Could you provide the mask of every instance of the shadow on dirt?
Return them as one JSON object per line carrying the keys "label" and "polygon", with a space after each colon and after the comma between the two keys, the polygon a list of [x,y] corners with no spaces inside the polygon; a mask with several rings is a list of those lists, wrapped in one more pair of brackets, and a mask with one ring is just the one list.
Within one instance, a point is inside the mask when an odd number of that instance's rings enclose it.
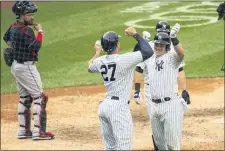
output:
{"label": "shadow on dirt", "polygon": [[207,108],[205,109],[194,109],[187,112],[186,112],[184,116],[187,117],[198,117],[202,116],[200,117],[213,116],[223,116],[224,114],[224,108]]}
{"label": "shadow on dirt", "polygon": [[59,138],[63,140],[77,141],[78,140],[83,143],[96,142],[98,142],[102,140],[101,133],[100,125],[99,127],[81,127],[69,126],[69,127],[65,125],[61,125],[58,129],[54,130],[56,135],[58,139]]}

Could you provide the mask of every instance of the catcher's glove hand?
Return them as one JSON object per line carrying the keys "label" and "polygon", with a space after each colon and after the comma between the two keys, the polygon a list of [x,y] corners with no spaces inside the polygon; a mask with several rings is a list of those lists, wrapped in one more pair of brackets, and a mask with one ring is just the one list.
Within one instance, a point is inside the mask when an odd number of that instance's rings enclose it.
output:
{"label": "catcher's glove hand", "polygon": [[190,97],[188,91],[184,90],[183,89],[182,96],[183,100],[184,99],[187,104],[188,104],[192,103],[190,101]]}
{"label": "catcher's glove hand", "polygon": [[136,104],[140,104],[141,96],[141,95],[140,91],[135,91],[134,96],[133,98]]}
{"label": "catcher's glove hand", "polygon": [[14,50],[13,48],[5,48],[3,52],[5,62],[10,68],[14,60],[13,58]]}

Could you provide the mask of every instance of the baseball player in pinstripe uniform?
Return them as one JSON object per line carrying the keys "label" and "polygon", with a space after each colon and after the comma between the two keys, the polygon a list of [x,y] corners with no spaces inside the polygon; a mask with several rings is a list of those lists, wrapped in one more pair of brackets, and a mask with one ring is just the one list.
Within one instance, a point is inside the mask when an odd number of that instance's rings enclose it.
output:
{"label": "baseball player in pinstripe uniform", "polygon": [[[138,42],[140,46],[139,51],[118,55],[120,46],[118,41],[119,37],[115,32],[111,31],[107,32],[102,36],[101,41],[101,47],[98,43],[94,46],[96,53],[93,57],[89,62],[89,72],[96,72],[101,73],[107,91],[106,96],[99,104],[99,117],[101,124],[101,130],[103,138],[105,150],[131,150],[132,148],[133,125],[131,113],[129,104],[129,100],[131,92],[134,73],[134,69],[137,64],[147,59],[153,55],[153,51],[149,44],[139,35],[133,27],[128,27],[125,31],[126,36],[133,36]],[[102,49],[108,54],[100,57]]]}
{"label": "baseball player in pinstripe uniform", "polygon": [[[184,56],[184,52],[183,48],[181,44],[177,38],[172,38],[167,34],[163,32],[156,33],[154,40],[154,48],[155,52],[151,58],[148,63],[149,87],[149,91],[151,98],[147,103],[149,107],[150,118],[153,136],[154,136],[154,142],[158,150],[180,150],[181,148],[182,125],[183,119],[183,115],[184,111],[187,107],[187,102],[184,101],[184,99],[178,96],[178,80],[177,82],[178,74],[178,69],[183,60]],[[170,51],[171,39],[175,48],[175,52]]]}
{"label": "baseball player in pinstripe uniform", "polygon": [[[150,116],[150,109],[149,102],[151,98],[149,86],[149,77],[148,72],[149,72],[147,68],[148,68],[148,64],[150,63],[151,58],[150,58],[145,61],[137,65],[136,69],[135,78],[135,92],[134,99],[137,104],[139,104],[140,98],[140,73],[144,73],[145,75],[144,79],[145,83],[144,87],[145,95],[145,99],[147,102],[149,118]],[[170,33],[170,37],[174,37],[172,39],[174,40],[174,38],[177,39],[176,36],[176,35],[179,31],[180,27],[179,24],[175,24],[175,25],[170,32],[170,28],[168,23],[165,21],[159,21],[161,22],[157,23],[156,28],[158,32],[164,32],[169,34]],[[179,71],[178,77],[180,76],[182,78],[177,78],[181,81],[181,88],[183,89],[182,96],[189,105],[190,103],[189,95],[188,93],[184,88],[186,88],[185,76],[186,75],[180,72],[183,70],[179,70],[185,65],[184,64],[183,60],[182,62],[179,66],[178,72]],[[171,52],[175,52],[173,45],[171,41],[170,50]],[[182,50],[183,48],[181,44],[179,44],[179,47],[175,47],[175,49],[179,51],[180,48]],[[155,150],[158,150],[157,146],[155,145],[153,135],[152,137]],[[152,41],[148,43],[150,44],[152,48],[154,48],[154,44]],[[143,37],[146,37],[146,33],[145,35],[143,31]],[[165,26],[164,27],[164,30],[162,25],[161,27],[160,24]],[[137,48],[135,49],[138,49],[138,45],[136,45]]]}
{"label": "baseball player in pinstripe uniform", "polygon": [[[140,86],[140,77],[143,72],[144,76],[144,92],[145,100],[146,100],[150,98],[148,90],[148,75],[147,66],[149,59],[141,63],[139,63],[136,67],[135,78],[135,88],[134,101],[138,104],[139,104],[141,99]],[[190,99],[189,94],[186,87],[186,76],[183,68],[185,64],[184,61],[180,64],[178,71],[179,71],[178,78],[179,86],[182,90],[182,96],[187,103],[190,104]],[[174,31],[170,33],[170,26],[167,21],[159,21],[156,26],[156,31],[159,32],[164,32],[170,34],[170,38],[172,36],[174,36],[173,32],[179,32],[180,28],[180,26],[179,24],[175,24],[171,31]],[[143,34],[143,38],[148,41],[149,41],[151,34],[146,31],[144,31]],[[154,44],[153,41],[150,41],[149,43],[152,48],[154,48]],[[171,41],[171,51],[175,51],[173,45]],[[165,30],[164,28],[165,26]],[[137,45],[136,47],[138,47]]]}

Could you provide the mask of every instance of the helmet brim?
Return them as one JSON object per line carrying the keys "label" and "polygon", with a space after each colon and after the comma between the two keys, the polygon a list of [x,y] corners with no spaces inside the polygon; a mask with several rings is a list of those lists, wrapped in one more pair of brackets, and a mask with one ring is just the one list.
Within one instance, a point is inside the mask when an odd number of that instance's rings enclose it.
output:
{"label": "helmet brim", "polygon": [[171,44],[162,40],[154,40],[153,43],[166,45],[170,45]]}
{"label": "helmet brim", "polygon": [[155,31],[160,32],[170,33],[170,30],[168,29],[160,29],[160,28]]}

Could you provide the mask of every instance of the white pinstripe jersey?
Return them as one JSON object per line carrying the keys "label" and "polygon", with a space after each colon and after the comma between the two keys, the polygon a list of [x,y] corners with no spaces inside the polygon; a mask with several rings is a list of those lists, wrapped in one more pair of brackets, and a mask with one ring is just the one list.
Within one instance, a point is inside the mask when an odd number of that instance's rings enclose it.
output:
{"label": "white pinstripe jersey", "polygon": [[182,61],[178,61],[175,56],[175,52],[169,51],[167,53],[163,55],[158,57],[154,54],[148,64],[149,80],[149,91],[151,95],[152,98],[155,99],[166,97],[170,97],[177,96],[178,90],[178,79],[177,81],[178,73],[178,69]]}
{"label": "white pinstripe jersey", "polygon": [[[143,70],[144,78],[144,82],[147,83],[148,83],[148,79],[149,79],[147,67],[148,63],[151,58],[150,58],[146,60],[145,61],[138,64],[137,66],[141,68]],[[175,52],[175,50],[173,45],[172,42],[170,47],[171,49],[170,50],[171,52]],[[153,41],[150,41],[149,43],[153,50],[154,50],[154,45]],[[184,60],[183,60],[179,67],[180,68],[185,66]]]}
{"label": "white pinstripe jersey", "polygon": [[140,51],[136,51],[138,52],[133,52],[127,53],[120,55],[119,54],[105,55],[98,58],[93,61],[89,68],[92,72],[99,72],[101,73],[104,80],[104,85],[106,86],[107,92],[107,96],[116,96],[120,98],[120,100],[124,101],[128,101],[130,98],[130,93],[131,93],[134,74],[134,66],[143,61],[143,59],[142,55]]}

